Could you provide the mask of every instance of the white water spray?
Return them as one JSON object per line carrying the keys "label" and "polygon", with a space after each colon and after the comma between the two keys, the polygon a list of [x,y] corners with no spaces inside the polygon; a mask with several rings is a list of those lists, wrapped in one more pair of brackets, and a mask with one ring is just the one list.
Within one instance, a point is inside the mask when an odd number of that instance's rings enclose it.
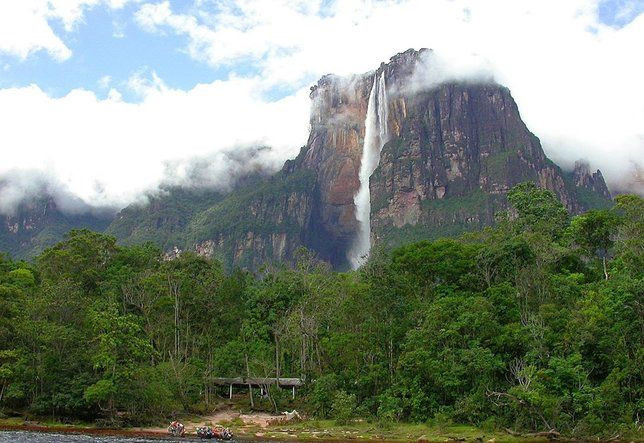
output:
{"label": "white water spray", "polygon": [[365,123],[365,134],[359,175],[360,187],[354,198],[354,202],[356,209],[356,218],[358,222],[358,233],[348,254],[348,258],[353,268],[356,269],[366,262],[371,246],[370,213],[371,209],[370,198],[370,178],[379,164],[381,151],[388,138],[387,122],[388,118],[388,109],[384,71],[379,77],[375,76],[369,98]]}

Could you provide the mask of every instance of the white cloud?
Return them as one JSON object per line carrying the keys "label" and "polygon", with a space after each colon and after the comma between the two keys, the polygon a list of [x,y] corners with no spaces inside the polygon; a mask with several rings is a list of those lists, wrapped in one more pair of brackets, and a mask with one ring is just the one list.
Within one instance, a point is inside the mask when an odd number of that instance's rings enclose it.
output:
{"label": "white cloud", "polygon": [[139,75],[130,81],[143,98],[139,104],[122,101],[120,92],[111,88],[107,99],[99,100],[93,92],[78,89],[61,98],[51,98],[36,85],[0,90],[0,119],[3,129],[0,135],[0,143],[3,147],[3,160],[0,164],[0,176],[5,176],[15,170],[46,171],[49,177],[58,177],[61,187],[93,204],[121,205],[133,201],[145,191],[153,189],[166,178],[170,167],[176,183],[191,171],[187,160],[197,157],[210,157],[217,160],[207,173],[213,174],[212,183],[218,185],[225,184],[230,165],[225,162],[237,150],[245,150],[250,146],[269,145],[274,149],[262,151],[255,160],[271,167],[278,167],[284,159],[294,155],[305,139],[308,121],[309,101],[306,90],[278,101],[268,102],[262,99],[258,80],[238,78],[198,85],[189,92],[166,87],[154,73],[146,80]]}
{"label": "white cloud", "polygon": [[153,70],[148,73],[149,69],[147,68],[142,68],[131,76],[130,77],[127,82],[127,87],[138,96],[142,98],[152,94],[162,94],[169,90],[161,78]]}
{"label": "white cloud", "polygon": [[[151,32],[176,33],[187,37],[186,53],[215,67],[228,64],[234,70],[239,61],[251,62],[262,74],[247,78],[236,76],[183,91],[168,86],[150,67],[137,73],[121,86],[104,80],[107,99],[99,99],[93,92],[77,89],[60,98],[53,98],[36,85],[20,88],[0,89],[0,145],[3,151],[0,176],[19,169],[46,171],[61,182],[60,186],[94,204],[125,204],[156,185],[171,173],[174,180],[182,180],[195,173],[190,158],[212,159],[212,167],[200,170],[200,180],[220,187],[230,174],[230,152],[254,146],[272,145],[271,151],[261,151],[253,161],[276,167],[306,142],[309,109],[308,84],[325,73],[349,74],[370,71],[394,54],[410,47],[432,47],[460,76],[484,69],[511,88],[527,124],[541,139],[548,154],[563,165],[582,157],[602,170],[613,186],[625,182],[636,164],[644,170],[644,63],[639,54],[644,36],[644,14],[618,30],[597,22],[597,1],[410,0],[370,2],[338,0],[330,4],[320,1],[199,0],[187,12],[177,13],[168,1],[141,5],[136,15],[137,23]],[[46,24],[53,17],[72,29],[82,18],[82,11],[101,0],[62,0],[46,2],[46,12],[42,12],[43,1],[0,2],[0,50],[23,57],[40,48],[63,60],[70,52]],[[6,16],[2,11],[14,14],[15,21],[30,27],[28,32],[14,26],[16,33],[30,38],[4,37]],[[298,91],[280,100],[272,102],[265,97],[273,86]],[[37,13],[27,21],[24,6],[9,11],[8,3],[31,5]],[[123,86],[140,97],[140,104],[123,101]],[[110,1],[108,6],[119,7],[124,1]]]}
{"label": "white cloud", "polygon": [[129,0],[1,0],[0,5],[0,53],[5,53],[25,60],[32,53],[42,50],[48,52],[51,57],[59,61],[63,61],[69,58],[72,52],[65,44],[59,35],[55,33],[50,24],[50,20],[56,20],[61,22],[67,32],[72,31],[75,25],[81,21],[85,10],[98,4],[102,4],[114,9],[122,8]]}
{"label": "white cloud", "polygon": [[192,57],[216,67],[248,60],[261,68],[265,85],[298,84],[326,73],[347,74],[368,71],[395,53],[411,47],[430,47],[465,70],[482,68],[460,61],[477,59],[513,92],[526,123],[542,140],[545,150],[551,157],[565,166],[582,157],[590,161],[592,166],[601,168],[613,186],[619,185],[626,174],[633,171],[633,164],[644,164],[644,59],[639,55],[644,37],[644,13],[617,30],[598,21],[599,0],[541,1],[477,0],[440,0],[368,1],[338,0],[328,5],[321,1],[282,0],[269,2],[244,0],[228,1],[223,8],[219,3],[203,0],[190,13],[176,14],[167,0],[143,5],[136,14],[136,21],[150,32],[173,32],[188,37],[186,50]]}
{"label": "white cloud", "polygon": [[112,79],[110,75],[103,75],[98,81],[97,83],[100,89],[107,89],[110,85],[112,81]]}
{"label": "white cloud", "polygon": [[115,208],[93,207],[72,193],[60,182],[59,178],[41,170],[27,170],[23,169],[9,171],[0,177],[0,188],[2,195],[0,202],[0,214],[14,215],[20,203],[26,200],[45,196],[53,198],[59,208],[66,213],[73,214],[92,212],[96,214],[107,214]]}

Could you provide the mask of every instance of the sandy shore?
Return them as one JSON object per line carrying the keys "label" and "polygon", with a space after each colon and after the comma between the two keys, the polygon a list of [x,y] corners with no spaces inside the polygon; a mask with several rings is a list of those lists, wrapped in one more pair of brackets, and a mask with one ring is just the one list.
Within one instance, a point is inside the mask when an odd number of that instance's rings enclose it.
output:
{"label": "sandy shore", "polygon": [[[283,422],[285,418],[283,415],[273,415],[268,413],[258,412],[244,414],[231,410],[224,410],[205,415],[200,417],[198,421],[181,421],[184,425],[187,434],[195,434],[197,427],[206,425],[210,426],[220,424],[225,425],[231,421],[241,420],[243,423],[242,430],[247,427],[249,431],[259,428],[263,429],[273,424],[277,424]],[[132,429],[139,432],[162,433],[167,433],[166,427],[143,427],[141,428],[134,428]],[[235,426],[236,429],[241,426]]]}
{"label": "sandy shore", "polygon": [[[251,438],[260,430],[284,420],[284,416],[277,416],[261,412],[244,414],[231,410],[223,410],[199,417],[199,419],[182,421],[185,426],[187,435],[196,435],[196,427],[207,425],[227,424],[234,420],[236,436]],[[68,434],[78,434],[104,436],[122,436],[156,438],[169,438],[167,426],[126,428],[120,429],[87,427],[81,426],[47,425],[26,422],[17,424],[0,423],[0,430],[17,431],[48,432]]]}

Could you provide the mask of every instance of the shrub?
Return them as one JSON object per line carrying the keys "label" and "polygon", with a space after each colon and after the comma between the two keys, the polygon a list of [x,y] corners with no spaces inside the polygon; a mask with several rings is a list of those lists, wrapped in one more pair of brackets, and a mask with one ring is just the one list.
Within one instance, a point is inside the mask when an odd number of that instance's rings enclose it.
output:
{"label": "shrub", "polygon": [[347,394],[344,390],[339,390],[334,397],[332,407],[332,414],[337,424],[345,424],[349,423],[354,413],[356,406],[356,398],[354,394]]}
{"label": "shrub", "polygon": [[310,400],[313,406],[315,415],[326,419],[331,411],[334,398],[333,392],[337,390],[338,383],[335,374],[328,374],[318,378],[314,383],[312,391],[310,395]]}

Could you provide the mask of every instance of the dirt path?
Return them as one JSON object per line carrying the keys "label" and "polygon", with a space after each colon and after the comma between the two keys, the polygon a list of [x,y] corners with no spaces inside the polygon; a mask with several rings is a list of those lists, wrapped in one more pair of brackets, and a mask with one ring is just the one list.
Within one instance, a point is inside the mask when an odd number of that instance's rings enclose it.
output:
{"label": "dirt path", "polygon": [[203,420],[210,421],[214,424],[224,421],[229,421],[237,419],[241,419],[246,425],[254,425],[263,428],[280,421],[284,419],[284,415],[273,415],[268,413],[256,412],[248,414],[242,414],[229,409],[225,411],[220,411],[202,417]]}
{"label": "dirt path", "polygon": [[[231,409],[228,409],[201,416],[198,420],[182,421],[185,427],[186,433],[190,434],[195,433],[197,427],[207,425],[215,425],[220,424],[225,425],[229,422],[235,420],[241,420],[244,424],[241,428],[259,428],[264,429],[270,425],[284,420],[286,418],[282,415],[274,415],[262,412],[255,412],[247,414],[240,413]],[[136,428],[143,432],[168,432],[165,427],[150,427],[146,428]],[[240,428],[237,424],[236,428]]]}

